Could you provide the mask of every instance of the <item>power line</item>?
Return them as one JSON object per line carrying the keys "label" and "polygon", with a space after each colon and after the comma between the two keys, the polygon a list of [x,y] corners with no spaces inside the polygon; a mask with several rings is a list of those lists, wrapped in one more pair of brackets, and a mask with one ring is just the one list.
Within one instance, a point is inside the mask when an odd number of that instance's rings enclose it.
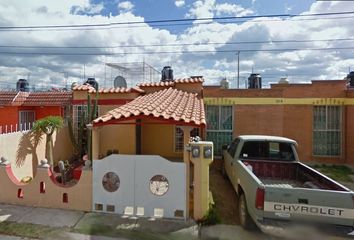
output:
{"label": "power line", "polygon": [[341,50],[354,50],[354,47],[331,47],[327,48],[295,48],[273,49],[247,49],[225,50],[204,50],[182,51],[160,51],[152,52],[154,51],[136,52],[118,52],[96,53],[71,53],[73,52],[68,53],[58,52],[59,53],[51,52],[30,52],[0,51],[0,54],[7,55],[53,55],[62,56],[60,55],[69,56],[104,56],[127,55],[143,55],[150,54],[148,55],[155,54],[177,54],[200,53],[234,53],[238,51],[243,52],[279,52],[302,51],[318,51]]}
{"label": "power line", "polygon": [[301,14],[281,14],[259,15],[239,16],[221,17],[199,18],[172,19],[158,20],[136,21],[118,22],[95,24],[87,24],[65,25],[44,25],[22,26],[0,26],[0,30],[17,29],[43,29],[64,28],[76,28],[99,27],[109,27],[117,25],[123,25],[146,24],[170,23],[183,22],[206,21],[231,20],[234,19],[245,19],[266,18],[281,17],[286,18],[301,17],[320,16],[343,15],[350,14],[354,14],[353,10],[346,12],[335,12],[323,13]]}
{"label": "power line", "polygon": [[[3,32],[13,32],[44,31],[48,32],[49,31],[70,31],[75,30],[73,31],[82,30],[88,31],[95,30],[93,31],[102,30],[106,30],[124,28],[135,28],[158,27],[167,27],[182,26],[201,25],[217,23],[221,24],[242,23],[247,21],[250,19],[240,19],[238,20],[234,20],[210,22],[199,22],[179,23],[157,24],[143,25],[139,25],[117,26],[107,26],[98,28],[96,27],[69,28],[65,28],[59,29],[56,28],[52,29],[47,28],[39,29],[0,29],[0,33]],[[280,22],[289,21],[309,21],[322,20],[345,19],[352,19],[354,16],[340,17],[327,17],[305,18],[301,18],[303,16],[298,16],[300,18],[296,18],[290,19],[292,18],[283,19],[285,18],[277,19],[265,18],[258,20],[252,20],[252,23],[257,22],[275,22],[282,21]]]}
{"label": "power line", "polygon": [[194,46],[217,45],[230,45],[253,44],[262,44],[285,43],[301,43],[322,42],[353,41],[354,38],[339,38],[335,39],[320,39],[298,40],[280,40],[258,41],[240,41],[221,43],[214,42],[206,43],[183,43],[161,44],[156,44],[134,45],[127,45],[105,46],[43,46],[9,45],[0,45],[0,48],[29,48],[36,49],[40,48],[45,49],[71,49],[75,48],[80,49],[92,49],[115,48],[127,48],[150,47],[162,47],[185,46]]}

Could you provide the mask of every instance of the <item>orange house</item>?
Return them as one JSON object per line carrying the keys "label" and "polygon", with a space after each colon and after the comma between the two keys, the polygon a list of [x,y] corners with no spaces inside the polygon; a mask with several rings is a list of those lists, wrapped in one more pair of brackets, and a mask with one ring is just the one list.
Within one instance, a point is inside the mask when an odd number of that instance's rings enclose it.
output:
{"label": "orange house", "polygon": [[0,133],[11,132],[18,130],[29,129],[32,125],[34,121],[50,115],[66,117],[67,113],[70,113],[70,109],[72,96],[72,92],[20,92],[13,91],[9,92],[0,92]]}

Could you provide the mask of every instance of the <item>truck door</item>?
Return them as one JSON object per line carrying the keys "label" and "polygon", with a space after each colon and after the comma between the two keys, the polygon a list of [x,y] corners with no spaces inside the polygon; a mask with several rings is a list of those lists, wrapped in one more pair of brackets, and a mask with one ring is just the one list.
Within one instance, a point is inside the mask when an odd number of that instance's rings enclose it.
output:
{"label": "truck door", "polygon": [[239,141],[239,139],[235,139],[230,145],[228,149],[227,150],[227,154],[225,154],[225,168],[228,175],[233,185],[236,186],[235,177],[235,168],[234,164],[236,160],[235,157],[235,155]]}

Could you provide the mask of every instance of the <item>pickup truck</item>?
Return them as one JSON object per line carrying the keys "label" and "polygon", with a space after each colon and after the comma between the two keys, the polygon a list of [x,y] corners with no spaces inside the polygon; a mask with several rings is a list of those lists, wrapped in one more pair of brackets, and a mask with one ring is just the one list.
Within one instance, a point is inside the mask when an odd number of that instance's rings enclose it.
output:
{"label": "pickup truck", "polygon": [[332,229],[337,233],[344,234],[350,236],[354,234],[354,192],[315,170],[300,162],[296,151],[297,143],[293,140],[281,137],[253,135],[244,135],[238,137],[223,150],[224,169],[239,197],[238,203],[240,223],[245,229],[251,229],[256,225],[264,232],[272,231],[271,234],[282,236],[289,226],[295,223],[314,223],[326,226],[326,230]]}

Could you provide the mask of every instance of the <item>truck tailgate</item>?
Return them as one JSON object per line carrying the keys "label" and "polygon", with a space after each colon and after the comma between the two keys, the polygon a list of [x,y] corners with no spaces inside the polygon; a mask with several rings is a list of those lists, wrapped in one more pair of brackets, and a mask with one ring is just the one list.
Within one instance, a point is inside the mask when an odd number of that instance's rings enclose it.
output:
{"label": "truck tailgate", "polygon": [[332,224],[348,226],[354,226],[354,203],[352,194],[348,192],[301,188],[292,188],[292,189],[281,187],[265,186],[264,218],[288,220],[307,220]]}

